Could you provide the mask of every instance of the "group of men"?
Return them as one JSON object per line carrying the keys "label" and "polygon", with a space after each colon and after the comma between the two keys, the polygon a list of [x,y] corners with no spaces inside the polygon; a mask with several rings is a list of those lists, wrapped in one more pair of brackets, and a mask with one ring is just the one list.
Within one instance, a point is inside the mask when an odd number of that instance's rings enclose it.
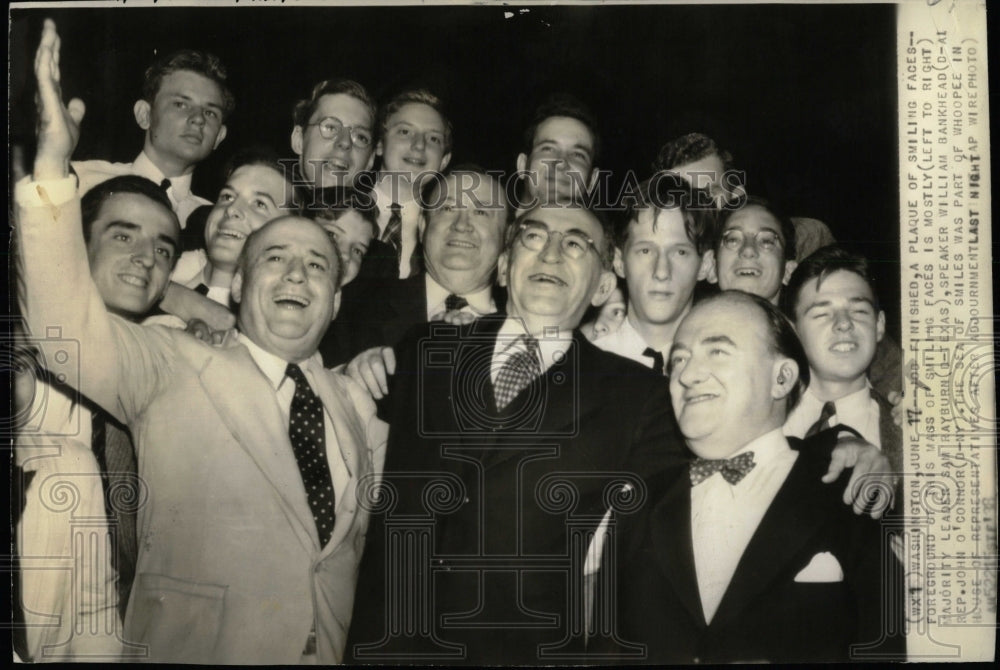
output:
{"label": "group of men", "polygon": [[[294,172],[270,153],[235,154],[214,205],[190,193],[192,170],[222,143],[235,102],[218,59],[195,51],[169,55],[150,67],[134,116],[146,139],[134,163],[70,162],[85,109],[60,97],[57,28],[46,20],[35,62],[39,93],[39,137],[33,171],[15,189],[20,298],[29,338],[39,341],[39,365],[49,392],[41,426],[25,427],[17,445],[26,493],[18,530],[26,656],[33,660],[124,659],[205,663],[488,663],[782,661],[900,658],[906,653],[898,610],[901,576],[890,531],[873,519],[886,511],[900,458],[889,406],[868,375],[885,325],[864,261],[836,247],[802,251],[792,219],[728,181],[727,155],[702,135],[685,136],[666,146],[615,231],[603,213],[586,205],[600,146],[595,119],[581,104],[561,96],[540,106],[516,161],[523,190],[513,202],[498,175],[471,164],[450,169],[453,130],[440,100],[424,90],[402,92],[379,109],[363,86],[348,80],[323,80],[293,111]],[[74,578],[38,568],[36,558],[74,552],[83,516],[95,549],[80,556]],[[68,478],[81,485],[74,510],[51,505],[54,483]],[[53,357],[44,340],[57,326],[60,339],[80,343]],[[618,293],[618,315],[604,320],[596,313]],[[201,244],[181,231],[204,230]]]}

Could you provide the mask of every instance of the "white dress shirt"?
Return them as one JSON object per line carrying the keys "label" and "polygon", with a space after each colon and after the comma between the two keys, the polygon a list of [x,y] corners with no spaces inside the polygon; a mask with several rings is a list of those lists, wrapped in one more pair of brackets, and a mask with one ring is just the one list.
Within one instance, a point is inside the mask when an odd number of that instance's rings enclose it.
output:
{"label": "white dress shirt", "polygon": [[208,259],[206,251],[202,249],[183,251],[171,275],[171,280],[188,288],[195,289],[202,283],[209,288],[206,297],[228,308],[230,305],[231,287],[211,285],[207,277]]}
{"label": "white dress shirt", "polygon": [[[857,430],[865,440],[881,449],[881,436],[879,427],[880,411],[878,403],[871,395],[871,388],[867,383],[864,388],[834,401],[836,412],[830,419],[830,425],[843,424]],[[783,431],[786,436],[803,438],[809,429],[819,418],[825,401],[820,399],[808,388],[799,403],[786,419]]]}
{"label": "white dress shirt", "polygon": [[[446,311],[445,303],[447,298],[452,293],[438,283],[429,273],[424,273],[428,309],[427,310],[427,320],[429,321]],[[492,295],[492,286],[489,285],[477,292],[461,296],[469,303],[458,311],[470,313],[477,317],[495,313],[497,311]]]}
{"label": "white dress shirt", "polygon": [[755,467],[735,485],[729,484],[718,471],[691,489],[691,516],[693,549],[698,586],[706,622],[711,623],[744,552],[764,515],[790,472],[798,455],[788,444],[779,428],[759,437],[732,454],[730,458],[747,451],[753,451]]}
{"label": "white dress shirt", "polygon": [[[276,399],[282,412],[286,433],[289,427],[291,404],[296,390],[294,381],[287,377],[285,373],[288,362],[262,349],[243,334],[239,334],[239,341],[246,346],[251,356],[274,390]],[[325,446],[333,483],[337,510],[339,511],[344,493],[350,480],[350,476],[340,450],[332,419],[324,405]],[[317,386],[317,376],[325,373],[321,356],[317,353],[298,364],[315,393]]]}
{"label": "white dress shirt", "polygon": [[[132,163],[112,163],[101,160],[75,161],[71,164],[79,179],[79,192],[81,196],[98,184],[117,176],[132,175],[144,177],[159,185],[166,177],[143,151]],[[190,192],[193,173],[170,178],[170,186],[166,192],[180,223],[182,230],[186,225],[189,215],[200,206],[212,203]]]}
{"label": "white dress shirt", "polygon": [[[400,213],[402,221],[401,234],[401,244],[402,248],[399,261],[399,279],[406,279],[410,274],[410,259],[416,248],[419,235],[419,225],[423,215],[422,208],[419,202],[409,197],[409,192],[404,200],[400,194],[392,194],[394,181],[390,179],[378,182],[372,189],[372,194],[379,212],[378,224],[379,230],[377,238],[381,238],[387,227],[391,216],[391,206],[394,202],[400,205]],[[409,187],[400,181],[398,189],[404,189]]]}
{"label": "white dress shirt", "polygon": [[[596,339],[593,343],[601,349],[638,362],[651,369],[654,367],[654,361],[652,357],[643,355],[643,351],[650,347],[631,323],[631,316],[628,316],[622,323],[618,330]],[[666,361],[668,361],[671,342],[660,352]]]}

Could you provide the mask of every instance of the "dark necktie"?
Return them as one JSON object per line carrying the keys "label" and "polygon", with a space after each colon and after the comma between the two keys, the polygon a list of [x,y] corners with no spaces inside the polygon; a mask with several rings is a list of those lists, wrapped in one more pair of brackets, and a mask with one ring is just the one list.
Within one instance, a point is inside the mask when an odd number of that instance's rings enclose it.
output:
{"label": "dark necktie", "polygon": [[827,401],[823,405],[819,419],[809,428],[805,434],[806,439],[818,433],[831,427],[830,419],[836,414],[835,404],[831,401]]}
{"label": "dark necktie", "polygon": [[401,205],[393,202],[390,206],[390,217],[386,227],[382,234],[381,241],[388,243],[394,248],[398,256],[401,250],[402,234],[402,226]]}
{"label": "dark necktie", "polygon": [[289,364],[285,373],[295,384],[295,392],[290,406],[289,436],[306,492],[309,505],[315,521],[321,547],[325,546],[331,537],[335,522],[335,495],[326,453],[324,415],[322,402],[310,387],[301,369],[295,364]]}
{"label": "dark necktie", "polygon": [[200,284],[193,289],[202,296],[207,296],[209,292],[209,287],[203,283],[198,283]]}
{"label": "dark necktie", "polygon": [[664,374],[664,358],[661,352],[655,350],[648,346],[641,354],[645,357],[653,358],[653,369],[656,373],[661,375]]}
{"label": "dark necktie", "polygon": [[501,365],[494,387],[494,394],[498,410],[502,410],[525,388],[541,373],[538,351],[538,344],[536,339],[528,335],[522,335],[517,339],[525,345],[521,348],[515,340],[500,357]]}
{"label": "dark necktie", "polygon": [[459,310],[465,307],[470,303],[463,297],[458,296],[454,294],[449,294],[445,300],[445,307],[447,311]]}
{"label": "dark necktie", "polygon": [[165,193],[170,189],[171,183],[170,179],[164,178],[159,185],[160,189]]}
{"label": "dark necktie", "polygon": [[697,458],[691,463],[689,473],[691,485],[696,486],[716,472],[720,472],[723,478],[732,485],[736,485],[742,478],[754,468],[753,451],[747,451],[729,459],[711,459]]}

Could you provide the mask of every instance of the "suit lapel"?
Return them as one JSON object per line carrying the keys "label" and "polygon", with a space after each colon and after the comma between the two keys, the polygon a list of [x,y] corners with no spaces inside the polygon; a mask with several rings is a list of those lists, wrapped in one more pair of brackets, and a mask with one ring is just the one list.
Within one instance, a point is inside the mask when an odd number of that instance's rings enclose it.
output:
{"label": "suit lapel", "polygon": [[679,599],[698,626],[704,628],[706,624],[696,576],[692,543],[690,486],[686,468],[679,468],[677,477],[664,496],[651,511],[650,533],[656,558],[663,573],[672,585]]}
{"label": "suit lapel", "polygon": [[279,499],[286,514],[303,544],[306,548],[318,549],[318,538],[312,514],[307,501],[302,479],[273,390],[266,378],[259,370],[245,347],[237,344],[225,349],[221,349],[207,359],[198,375],[207,397],[238,444],[243,448],[272,485],[272,491]]}

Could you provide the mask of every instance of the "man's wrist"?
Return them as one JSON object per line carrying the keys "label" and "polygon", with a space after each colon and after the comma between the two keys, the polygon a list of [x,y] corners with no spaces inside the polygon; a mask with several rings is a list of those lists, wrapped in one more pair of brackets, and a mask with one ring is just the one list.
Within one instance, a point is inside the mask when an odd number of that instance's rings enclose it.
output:
{"label": "man's wrist", "polygon": [[69,159],[38,159],[36,158],[32,175],[35,182],[41,181],[56,180],[65,178],[71,174],[70,169],[70,163]]}

